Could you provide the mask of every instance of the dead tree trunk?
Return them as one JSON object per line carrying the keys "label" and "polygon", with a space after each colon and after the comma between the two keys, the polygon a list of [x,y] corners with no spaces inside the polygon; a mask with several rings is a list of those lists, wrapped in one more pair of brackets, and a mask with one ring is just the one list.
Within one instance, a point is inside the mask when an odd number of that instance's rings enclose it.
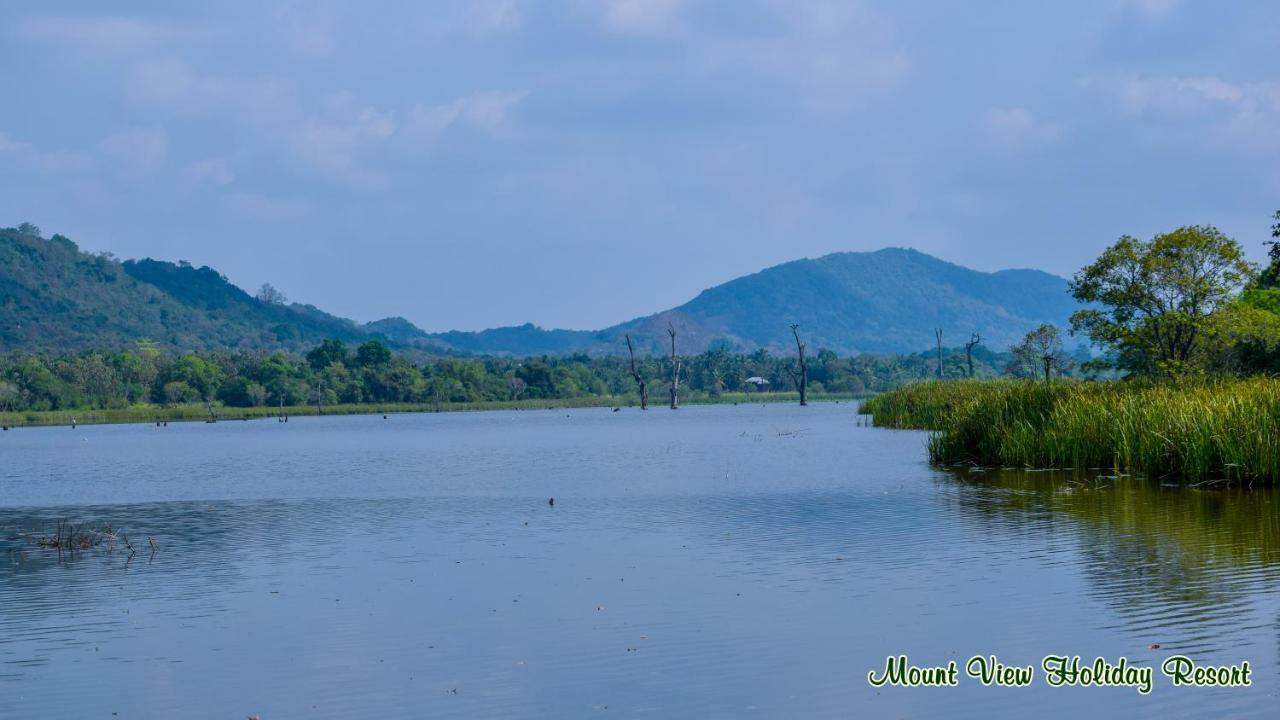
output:
{"label": "dead tree trunk", "polygon": [[1044,370],[1046,383],[1051,382],[1051,369],[1053,362],[1053,356],[1045,354],[1041,358],[1044,365]]}
{"label": "dead tree trunk", "polygon": [[938,360],[937,373],[937,377],[940,381],[943,377],[943,360],[942,337],[943,332],[941,328],[934,329],[937,343],[937,354]]}
{"label": "dead tree trunk", "polygon": [[974,370],[972,352],[973,348],[981,343],[981,338],[979,333],[972,333],[970,341],[966,345],[966,357],[968,368],[968,375],[971,380],[974,376]]}
{"label": "dead tree trunk", "polygon": [[806,344],[801,341],[798,335],[798,324],[792,324],[791,326],[797,347],[798,357],[798,370],[791,368],[788,369],[797,387],[799,394],[799,403],[802,407],[807,405],[807,371]]}
{"label": "dead tree trunk", "polygon": [[670,392],[670,408],[673,410],[678,409],[678,387],[681,362],[677,354],[676,347],[676,332],[670,324],[668,330],[671,342],[671,369]]}
{"label": "dead tree trunk", "polygon": [[639,372],[636,363],[632,343],[628,334],[625,335],[630,357],[630,367],[632,375],[639,387],[640,401],[642,410],[647,410],[647,403],[648,399],[647,386],[645,381]]}

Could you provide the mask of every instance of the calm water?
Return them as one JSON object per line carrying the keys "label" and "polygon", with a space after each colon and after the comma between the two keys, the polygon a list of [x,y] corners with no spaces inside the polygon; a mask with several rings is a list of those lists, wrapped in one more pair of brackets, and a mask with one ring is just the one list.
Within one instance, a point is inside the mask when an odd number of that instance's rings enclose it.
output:
{"label": "calm water", "polygon": [[[271,421],[24,429],[0,435],[0,718],[169,718],[632,717],[1079,717],[1276,717],[1280,677],[1280,493],[1082,485],[1043,473],[947,474],[926,466],[923,434],[861,427],[851,404],[634,410],[589,410],[318,418]],[[899,652],[928,665],[990,652],[1013,664],[1036,664],[1049,652],[1157,663],[1173,652],[1216,664],[1251,660],[1255,685],[1246,689],[1175,689],[1161,676],[1147,698],[1128,688],[988,689],[962,677],[960,688],[871,689],[865,675]],[[47,530],[60,519],[122,527],[140,548],[136,556],[97,549],[69,559],[32,547],[16,535]],[[154,555],[141,547],[149,536],[161,545]]]}

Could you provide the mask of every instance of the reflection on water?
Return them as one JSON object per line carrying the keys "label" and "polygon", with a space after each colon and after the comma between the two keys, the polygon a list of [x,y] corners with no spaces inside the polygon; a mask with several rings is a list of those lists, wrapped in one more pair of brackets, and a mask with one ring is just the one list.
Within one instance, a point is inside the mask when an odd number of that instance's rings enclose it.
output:
{"label": "reflection on water", "polygon": [[[666,717],[1049,716],[1273,717],[1278,683],[1280,544],[1276,491],[1195,491],[1128,482],[1095,484],[1043,473],[949,474],[925,466],[922,434],[859,427],[849,405],[820,404],[807,408],[746,406],[621,413],[593,410],[305,419],[296,422],[26,430],[4,437],[0,507],[0,716],[237,717]],[[894,653],[932,664],[989,652],[1023,665],[1052,652],[1156,662],[1177,651],[1207,662],[1253,662],[1255,687],[1229,690],[1174,689],[1161,682],[1147,699],[1128,689],[984,689],[971,681],[953,689],[870,689],[864,677]],[[33,548],[17,535],[49,529],[60,519],[123,527],[140,552],[99,549],[70,557]]]}
{"label": "reflection on water", "polygon": [[1114,628],[1149,632],[1167,639],[1166,647],[1191,655],[1242,653],[1260,643],[1271,653],[1277,625],[1272,617],[1251,624],[1244,619],[1259,597],[1275,593],[1280,563],[1280,489],[1201,489],[1159,485],[1139,480],[1091,480],[1059,473],[1005,471],[988,474],[956,473],[955,482],[966,489],[955,496],[962,512],[989,526],[1012,524],[1019,533],[1046,533],[1049,526],[1064,527],[1075,537],[1076,555],[1072,560],[1089,580],[1091,597],[1107,603],[1117,616]]}

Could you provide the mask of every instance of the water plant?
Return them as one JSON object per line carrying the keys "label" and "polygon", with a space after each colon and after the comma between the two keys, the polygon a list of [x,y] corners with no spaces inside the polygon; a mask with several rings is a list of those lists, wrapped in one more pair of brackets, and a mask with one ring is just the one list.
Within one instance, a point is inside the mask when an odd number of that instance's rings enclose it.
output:
{"label": "water plant", "polygon": [[1105,469],[1117,475],[1140,474],[1155,478],[1175,478],[1197,483],[1230,482],[1280,483],[1280,380],[1252,378],[1169,382],[1092,382],[962,381],[917,383],[867,400],[861,408],[880,426],[934,430],[929,443],[930,457],[937,463],[1044,468]]}

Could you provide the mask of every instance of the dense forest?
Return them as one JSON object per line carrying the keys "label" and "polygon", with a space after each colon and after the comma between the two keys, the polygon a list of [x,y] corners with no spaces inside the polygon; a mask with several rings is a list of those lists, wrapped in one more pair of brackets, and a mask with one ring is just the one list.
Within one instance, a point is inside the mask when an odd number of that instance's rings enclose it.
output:
{"label": "dense forest", "polygon": [[[302,355],[234,351],[170,354],[145,341],[132,350],[110,353],[91,351],[59,357],[21,353],[0,357],[0,411],[59,410],[86,408],[118,408],[141,404],[169,406],[208,402],[233,407],[366,403],[486,402],[636,395],[637,389],[628,360],[620,357],[548,356],[518,360],[506,358],[434,358],[417,362],[374,340],[352,347],[338,339],[328,339]],[[790,372],[796,359],[761,350],[745,355],[720,349],[680,358],[681,388],[690,395],[714,398],[724,393],[794,390]],[[842,357],[824,349],[808,357],[809,392],[851,394],[888,389],[908,381],[937,376],[937,352],[912,355]],[[1002,373],[1011,357],[979,346],[972,349],[974,375],[987,378]],[[637,358],[637,369],[654,391],[664,386],[671,372],[668,358]],[[968,377],[969,364],[963,347],[943,352],[943,376]]]}

